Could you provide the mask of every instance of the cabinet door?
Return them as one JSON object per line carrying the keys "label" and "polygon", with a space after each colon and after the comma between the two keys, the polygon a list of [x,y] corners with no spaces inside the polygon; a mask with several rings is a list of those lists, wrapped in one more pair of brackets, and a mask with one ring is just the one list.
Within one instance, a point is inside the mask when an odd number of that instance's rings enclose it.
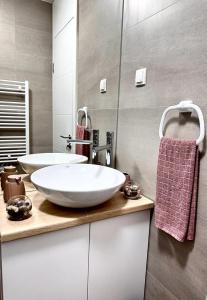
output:
{"label": "cabinet door", "polygon": [[74,17],[76,9],[77,1],[75,0],[54,0],[53,5],[53,36],[56,36],[70,20]]}
{"label": "cabinet door", "polygon": [[146,211],[140,212],[96,222],[91,224],[90,240],[89,273],[89,285],[88,289],[89,295],[89,300],[104,300],[108,299],[119,300],[140,300],[144,298],[144,290],[146,267],[149,229],[150,211]]}
{"label": "cabinet door", "polygon": [[73,137],[74,118],[75,102],[75,69],[76,49],[75,45],[76,38],[75,23],[75,19],[71,20],[57,36],[57,37],[53,39],[53,60],[54,64],[53,81],[53,152],[66,152],[66,140],[61,138],[60,139],[60,135],[68,136],[70,133]]}
{"label": "cabinet door", "polygon": [[89,224],[40,235],[2,244],[2,260],[3,282],[3,300],[87,300],[88,255],[89,239]]}

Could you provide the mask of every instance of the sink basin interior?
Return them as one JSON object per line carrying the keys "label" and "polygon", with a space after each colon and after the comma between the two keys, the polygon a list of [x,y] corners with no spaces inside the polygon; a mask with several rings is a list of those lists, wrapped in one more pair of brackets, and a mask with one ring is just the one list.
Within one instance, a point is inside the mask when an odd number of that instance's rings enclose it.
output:
{"label": "sink basin interior", "polygon": [[61,167],[55,166],[52,168],[45,168],[40,171],[33,174],[31,179],[37,184],[43,187],[49,188],[53,190],[62,191],[76,191],[80,192],[89,191],[95,191],[102,190],[106,188],[112,187],[120,182],[120,178],[123,179],[122,173],[116,170],[101,166],[91,165],[81,164],[83,165],[65,165]]}
{"label": "sink basin interior", "polygon": [[99,204],[107,200],[113,196],[116,191],[118,191],[125,181],[125,176],[120,171],[110,168],[98,165],[84,164],[74,165],[76,164],[68,164],[64,165],[60,165],[47,167],[34,172],[30,178],[39,191],[45,194],[48,200],[50,200],[54,203],[65,206],[72,207],[85,207]]}

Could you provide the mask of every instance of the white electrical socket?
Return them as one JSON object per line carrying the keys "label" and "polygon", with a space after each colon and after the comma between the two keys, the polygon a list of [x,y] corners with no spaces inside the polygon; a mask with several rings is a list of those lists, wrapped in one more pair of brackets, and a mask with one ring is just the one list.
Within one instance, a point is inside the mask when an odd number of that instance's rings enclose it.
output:
{"label": "white electrical socket", "polygon": [[146,68],[142,68],[137,70],[136,69],[135,78],[135,86],[137,87],[146,85],[146,74],[147,70]]}
{"label": "white electrical socket", "polygon": [[105,78],[101,80],[100,83],[100,93],[106,93],[107,89],[107,79]]}

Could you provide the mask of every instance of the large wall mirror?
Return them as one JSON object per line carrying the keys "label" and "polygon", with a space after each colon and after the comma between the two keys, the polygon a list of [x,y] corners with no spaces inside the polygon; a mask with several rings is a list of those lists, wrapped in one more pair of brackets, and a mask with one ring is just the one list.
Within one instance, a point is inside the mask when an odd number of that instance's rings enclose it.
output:
{"label": "large wall mirror", "polygon": [[[78,39],[77,62],[77,108],[87,106],[92,129],[99,129],[100,139],[100,145],[106,145],[106,131],[114,131],[114,152],[115,154],[117,123],[117,113],[119,93],[120,58],[121,52],[123,1],[117,0],[106,0],[102,1],[90,0],[79,0],[78,5]],[[107,78],[106,93],[100,93],[100,81]],[[105,151],[99,152],[99,159],[100,163],[105,164]]]}

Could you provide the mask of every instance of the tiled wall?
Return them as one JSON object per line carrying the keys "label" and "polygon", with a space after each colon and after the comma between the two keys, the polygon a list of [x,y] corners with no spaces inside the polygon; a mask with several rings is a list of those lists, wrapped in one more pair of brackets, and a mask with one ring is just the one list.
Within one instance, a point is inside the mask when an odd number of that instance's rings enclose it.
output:
{"label": "tiled wall", "polygon": [[[100,129],[100,144],[106,144],[106,131],[116,131],[119,81],[120,52],[121,40],[122,10],[122,1],[118,0],[105,0],[101,1],[91,0],[79,0],[79,19],[78,24],[79,28],[78,33],[78,108],[85,106],[89,107],[89,112],[91,119],[93,129]],[[101,94],[99,90],[99,83],[102,78],[107,78],[107,93]]]}
{"label": "tiled wall", "polygon": [[[207,0],[196,1],[192,0],[145,0],[139,1],[125,0],[123,38],[118,123],[117,164],[118,169],[129,172],[141,185],[145,195],[155,200],[156,176],[156,171],[159,142],[158,129],[161,116],[163,111],[166,107],[186,98],[190,98],[201,107],[205,117],[207,112],[207,37]],[[197,227],[195,243],[189,242],[181,243],[177,242],[169,236],[155,229],[153,218],[151,227],[146,289],[146,300],[203,300],[207,292],[207,201],[206,197],[207,191],[207,156],[203,155],[201,163],[197,219]],[[198,136],[198,128],[197,119],[188,115],[177,118],[176,113],[169,116],[166,135],[173,137],[191,138]],[[135,70],[140,67],[147,67],[147,83],[146,87],[136,88],[134,84]]]}
{"label": "tiled wall", "polygon": [[47,152],[52,150],[52,79],[51,81],[52,72],[51,68],[52,62],[52,8],[51,4],[37,0],[0,0],[0,78],[12,80],[29,80],[30,86],[30,117],[31,143],[30,152]]}

